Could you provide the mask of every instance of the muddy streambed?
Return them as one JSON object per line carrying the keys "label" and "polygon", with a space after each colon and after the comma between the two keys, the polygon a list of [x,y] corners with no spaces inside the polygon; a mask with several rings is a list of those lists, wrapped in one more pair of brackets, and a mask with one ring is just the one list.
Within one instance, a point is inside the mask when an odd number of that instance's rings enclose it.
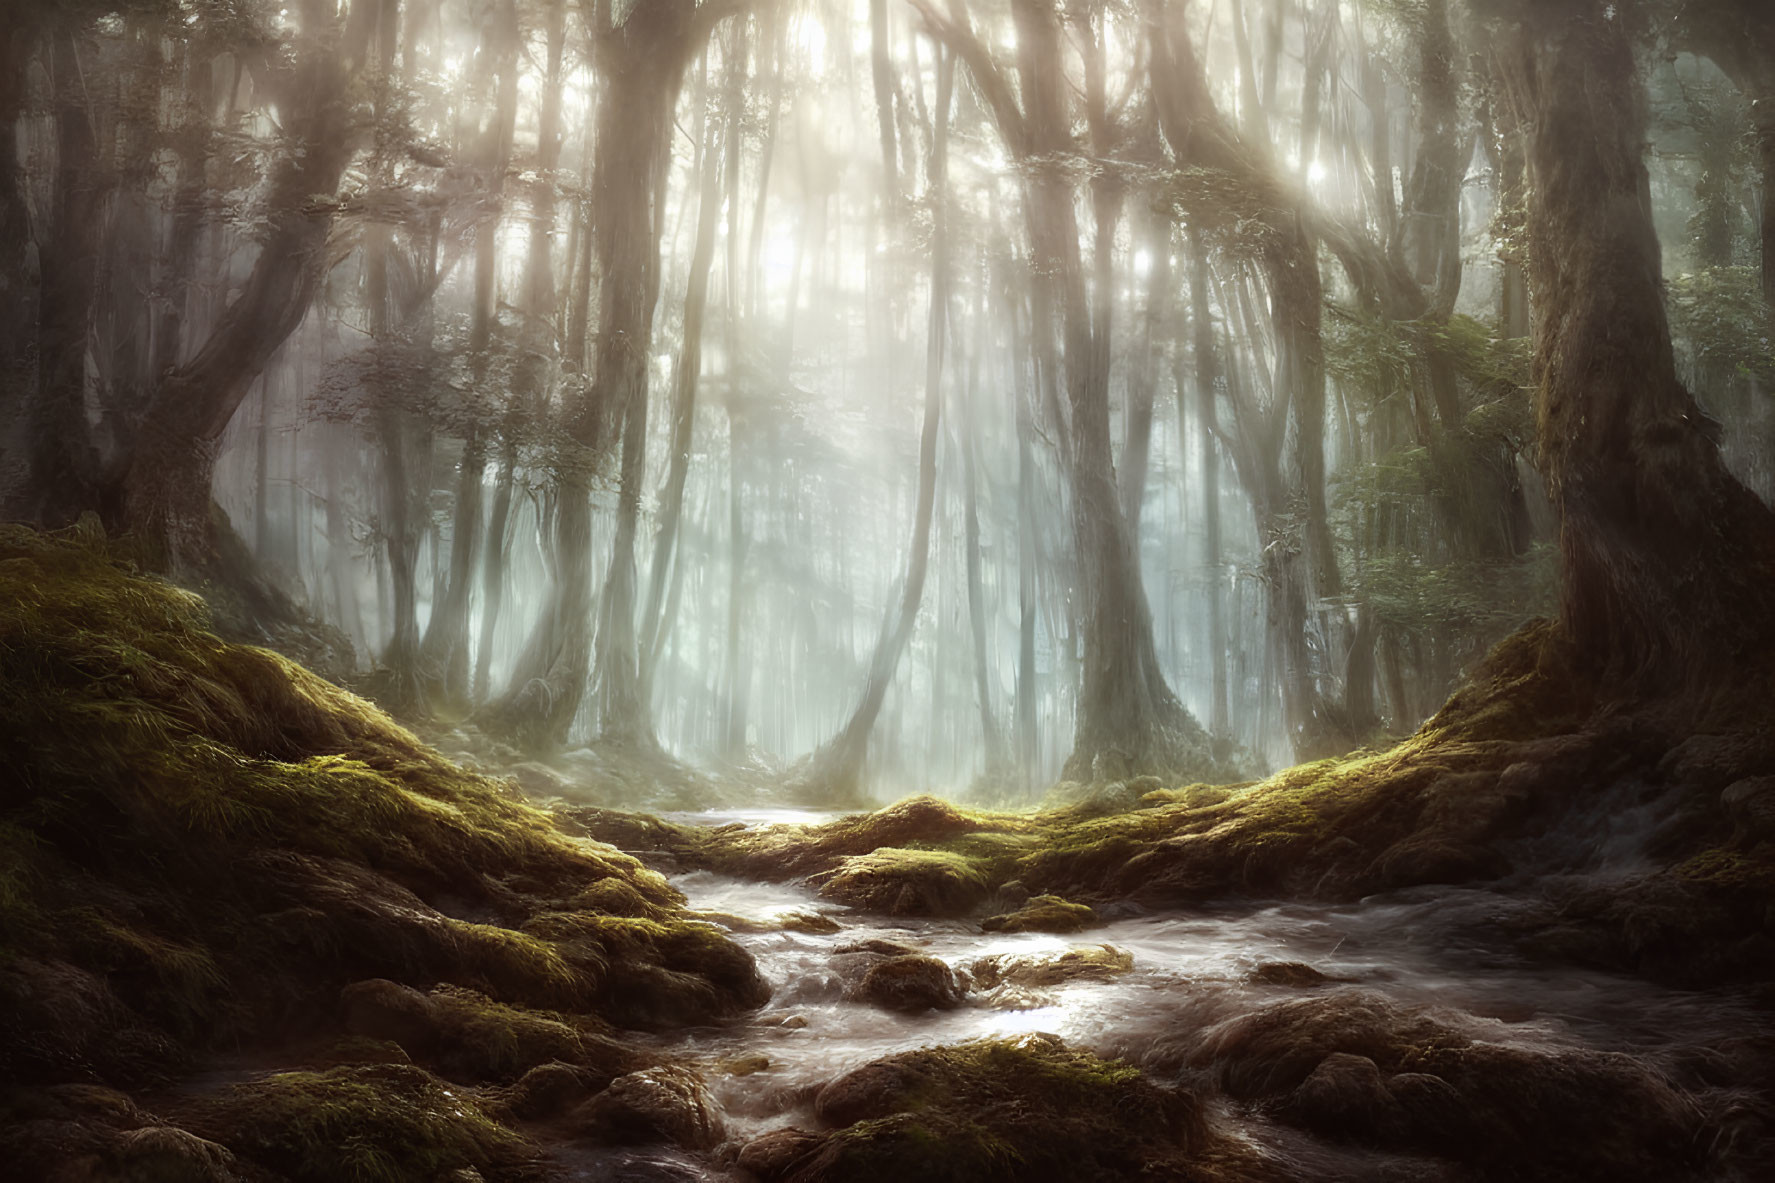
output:
{"label": "muddy streambed", "polygon": [[[700,871],[672,877],[695,909],[767,921],[786,914],[818,914],[838,923],[837,932],[739,931],[731,935],[753,955],[773,991],[770,1003],[738,1025],[675,1034],[660,1049],[702,1066],[733,1137],[742,1141],[787,1124],[815,1128],[811,1100],[821,1085],[872,1060],[917,1048],[1039,1033],[1139,1065],[1156,1079],[1186,1085],[1208,1099],[1218,1123],[1262,1148],[1284,1177],[1306,1179],[1466,1179],[1418,1146],[1363,1148],[1312,1122],[1277,1120],[1275,1103],[1243,1096],[1228,1065],[1255,1014],[1317,998],[1333,1028],[1341,1004],[1366,1014],[1412,1015],[1496,1053],[1563,1073],[1566,1061],[1598,1062],[1666,1084],[1697,1116],[1696,1178],[1757,1179],[1762,1149],[1733,1144],[1735,1113],[1762,1104],[1736,1082],[1710,1087],[1707,1066],[1736,1042],[1768,1028],[1766,1016],[1736,995],[1669,990],[1635,978],[1527,960],[1507,940],[1508,919],[1525,900],[1486,890],[1424,888],[1346,906],[1260,905],[1204,911],[1151,912],[1129,905],[1098,910],[1103,923],[1074,935],[988,933],[973,921],[895,919],[835,906],[804,885],[745,882]],[[964,976],[984,958],[1052,959],[1075,947],[1107,945],[1132,957],[1132,968],[1104,978],[1058,982],[1033,989],[984,989],[978,977],[955,1009],[900,1013],[846,997],[856,973],[841,950],[869,941],[893,941],[945,962]],[[627,1154],[585,1161],[583,1178],[724,1179],[731,1176],[677,1154]],[[673,815],[673,820],[712,825],[814,821],[814,816],[727,812]]]}

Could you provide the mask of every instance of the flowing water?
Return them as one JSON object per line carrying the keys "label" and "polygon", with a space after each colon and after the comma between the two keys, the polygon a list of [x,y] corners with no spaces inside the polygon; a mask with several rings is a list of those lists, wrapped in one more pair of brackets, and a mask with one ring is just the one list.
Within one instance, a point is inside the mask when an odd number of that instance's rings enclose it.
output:
{"label": "flowing water", "polygon": [[[1528,961],[1513,951],[1502,930],[1522,899],[1485,889],[1422,889],[1340,906],[1285,904],[1152,913],[1129,904],[1099,911],[1106,923],[1077,935],[991,934],[969,921],[892,919],[834,906],[803,885],[745,882],[700,871],[672,878],[693,907],[764,920],[787,913],[821,913],[841,925],[835,934],[780,931],[732,934],[753,955],[773,991],[769,1004],[739,1025],[674,1036],[670,1049],[703,1063],[733,1136],[744,1139],[778,1126],[812,1122],[811,1097],[824,1082],[870,1061],[915,1048],[1039,1032],[1057,1035],[1068,1044],[1142,1065],[1160,1079],[1177,1079],[1220,1027],[1265,1006],[1304,995],[1297,987],[1254,984],[1249,977],[1264,963],[1301,962],[1336,981],[1326,989],[1357,990],[1398,1005],[1430,1008],[1438,1020],[1477,1040],[1543,1053],[1579,1050],[1623,1052],[1658,1073],[1713,1042],[1761,1029],[1767,1021],[1733,996],[1668,989],[1634,978]],[[975,991],[955,1010],[906,1015],[847,1000],[835,955],[839,947],[873,938],[908,944],[961,970],[990,955],[1052,956],[1078,945],[1108,944],[1133,955],[1133,971],[1106,981],[1078,981],[1046,988],[1006,1009],[1003,998]],[[1338,1149],[1219,1100],[1219,1116],[1304,1178],[1377,1177],[1380,1156]],[[814,821],[815,816],[729,812],[673,815],[672,820],[716,825]],[[647,1169],[624,1178],[723,1178],[671,1156],[629,1166]]]}

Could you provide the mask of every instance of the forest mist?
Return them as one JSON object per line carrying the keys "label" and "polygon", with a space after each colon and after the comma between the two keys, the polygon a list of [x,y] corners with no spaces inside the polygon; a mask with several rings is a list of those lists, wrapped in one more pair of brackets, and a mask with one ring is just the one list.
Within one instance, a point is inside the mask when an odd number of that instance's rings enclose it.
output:
{"label": "forest mist", "polygon": [[[0,488],[9,517],[65,527],[91,511],[200,585],[248,584],[249,615],[305,617],[333,629],[327,669],[402,717],[473,723],[538,754],[593,743],[801,782],[811,799],[926,789],[1012,800],[1053,782],[1147,772],[1225,781],[1412,732],[1497,639],[1558,603],[1553,518],[1535,468],[1520,138],[1461,7],[1426,1],[528,0],[147,0],[13,5],[0,18],[0,424]],[[1753,118],[1752,92],[1672,23],[1648,55],[1651,190],[1678,358],[1737,476],[1768,498],[1775,357],[1761,305],[1773,131]]]}

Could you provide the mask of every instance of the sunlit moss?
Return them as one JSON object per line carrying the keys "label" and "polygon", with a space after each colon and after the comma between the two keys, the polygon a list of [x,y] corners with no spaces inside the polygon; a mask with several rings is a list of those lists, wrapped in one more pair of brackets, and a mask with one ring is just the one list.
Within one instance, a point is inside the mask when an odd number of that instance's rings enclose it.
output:
{"label": "sunlit moss", "polygon": [[[53,536],[0,526],[0,748],[9,766],[0,789],[0,976],[27,961],[4,985],[23,1000],[41,996],[30,975],[75,974],[62,988],[90,993],[91,1005],[67,1008],[85,1027],[23,1015],[1,1026],[0,1039],[37,1072],[98,1053],[101,1071],[153,1070],[166,1056],[166,1035],[194,1044],[256,1037],[264,1014],[324,1023],[340,986],[365,977],[455,983],[507,1004],[597,1013],[641,977],[666,975],[677,1015],[694,1022],[763,1001],[751,959],[715,929],[682,920],[682,896],[631,856],[569,835],[505,784],[465,772],[427,748],[375,707],[269,651],[225,643],[209,632],[201,600],[130,571],[86,531]],[[533,916],[634,912],[664,926],[660,940],[622,943],[623,969],[612,975],[604,944],[553,938],[525,924]]]}
{"label": "sunlit moss", "polygon": [[1055,895],[1043,895],[1032,898],[1016,911],[986,918],[981,925],[988,932],[1034,932],[1067,933],[1080,931],[1097,923],[1096,915],[1089,906],[1072,902]]}
{"label": "sunlit moss", "polygon": [[902,915],[942,916],[965,915],[985,900],[989,890],[989,880],[976,859],[958,851],[882,847],[870,853],[846,857],[833,870],[814,877],[823,895],[845,904]]}
{"label": "sunlit moss", "polygon": [[1570,733],[1585,715],[1587,694],[1553,625],[1538,621],[1499,643],[1471,681],[1414,735],[1384,751],[1363,751],[1292,767],[1262,782],[1220,786],[1195,785],[1130,793],[1120,811],[1080,810],[1073,799],[1059,808],[1022,814],[967,811],[927,798],[910,798],[880,811],[819,825],[710,830],[601,811],[577,813],[593,834],[625,844],[638,837],[683,865],[772,880],[805,878],[842,903],[891,914],[981,915],[998,887],[1015,882],[1031,893],[1059,895],[1080,903],[1130,897],[1174,904],[1244,892],[1353,896],[1414,883],[1457,882],[1499,872],[1504,860],[1491,841],[1522,811],[1516,791],[1500,787],[1501,774],[1527,741]]}

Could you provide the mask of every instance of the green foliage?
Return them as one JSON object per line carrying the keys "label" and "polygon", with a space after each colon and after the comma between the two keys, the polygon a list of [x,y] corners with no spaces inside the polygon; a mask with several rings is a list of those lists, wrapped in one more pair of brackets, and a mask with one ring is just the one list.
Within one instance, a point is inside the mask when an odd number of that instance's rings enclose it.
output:
{"label": "green foliage", "polygon": [[1668,284],[1668,309],[1673,338],[1696,376],[1731,374],[1754,379],[1765,386],[1775,385],[1775,316],[1762,297],[1759,274],[1751,267],[1715,267],[1677,276]]}
{"label": "green foliage", "polygon": [[1548,611],[1556,601],[1558,576],[1557,549],[1548,543],[1537,543],[1522,557],[1498,561],[1452,558],[1437,562],[1403,549],[1386,551],[1372,557],[1356,576],[1362,595],[1380,623],[1412,634],[1437,630],[1473,635],[1497,635],[1528,617]]}
{"label": "green foliage", "polygon": [[[1518,457],[1532,445],[1535,431],[1527,341],[1502,339],[1485,323],[1467,316],[1399,323],[1339,308],[1327,321],[1327,369],[1375,433],[1388,417],[1411,426],[1410,438],[1339,473],[1334,482],[1334,520],[1347,552],[1351,595],[1374,613],[1374,623],[1397,639],[1428,643],[1463,656],[1477,651],[1529,616],[1552,610],[1556,588],[1556,558],[1551,546],[1536,543],[1520,553],[1507,525]],[[1459,420],[1453,422],[1449,407],[1428,407],[1431,360],[1452,373]]]}

